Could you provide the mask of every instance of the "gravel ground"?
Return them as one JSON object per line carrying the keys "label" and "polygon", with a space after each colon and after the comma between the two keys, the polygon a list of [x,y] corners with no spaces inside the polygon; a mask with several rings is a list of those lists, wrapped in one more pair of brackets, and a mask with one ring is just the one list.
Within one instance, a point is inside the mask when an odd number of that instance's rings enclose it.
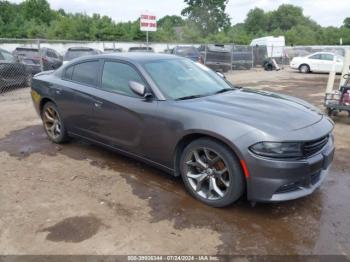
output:
{"label": "gravel ground", "polygon": [[[93,145],[76,140],[64,145],[56,145],[49,142],[45,135],[40,121],[33,108],[28,89],[22,89],[0,95],[0,201],[0,254],[244,254],[341,254],[350,256],[350,132],[349,120],[344,116],[337,117],[335,131],[337,152],[330,174],[319,191],[303,199],[277,204],[258,204],[254,208],[244,199],[227,208],[221,209],[210,208],[192,199],[185,191],[181,181],[153,168]],[[304,75],[287,70],[268,72],[252,71],[236,71],[227,75],[228,79],[238,85],[290,94],[306,100],[318,106],[322,106],[323,93],[327,82],[327,75],[317,74]]]}

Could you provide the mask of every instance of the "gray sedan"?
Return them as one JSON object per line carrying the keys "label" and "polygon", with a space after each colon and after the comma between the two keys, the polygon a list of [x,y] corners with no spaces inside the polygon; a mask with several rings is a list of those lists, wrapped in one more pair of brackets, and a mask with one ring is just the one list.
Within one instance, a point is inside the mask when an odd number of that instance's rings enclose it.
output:
{"label": "gray sedan", "polygon": [[35,107],[42,119],[48,137],[55,143],[64,143],[71,137],[77,137],[88,140],[120,153],[151,164],[175,176],[181,176],[189,193],[199,200],[211,206],[222,207],[233,203],[245,193],[249,201],[280,201],[294,199],[311,194],[324,180],[333,158],[334,148],[332,131],[333,125],[332,121],[313,106],[299,99],[279,94],[235,87],[217,74],[203,65],[184,58],[168,55],[155,54],[127,53],[98,55],[80,58],[65,65],[56,71],[43,72],[35,76],[32,85],[32,96]]}

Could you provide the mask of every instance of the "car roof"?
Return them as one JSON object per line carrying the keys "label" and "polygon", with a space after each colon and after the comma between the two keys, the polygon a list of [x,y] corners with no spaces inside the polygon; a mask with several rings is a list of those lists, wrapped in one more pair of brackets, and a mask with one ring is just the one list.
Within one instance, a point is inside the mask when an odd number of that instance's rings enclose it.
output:
{"label": "car roof", "polygon": [[311,54],[310,53],[310,57],[311,55],[320,54],[328,54],[335,55],[335,53],[331,52],[316,52]]}
{"label": "car roof", "polygon": [[111,53],[103,54],[91,55],[78,58],[73,61],[80,61],[103,58],[104,59],[115,59],[127,61],[135,63],[142,63],[160,60],[178,59],[182,59],[178,57],[173,55],[167,54],[152,53],[138,52],[134,52],[132,53]]}
{"label": "car roof", "polygon": [[71,47],[66,50],[68,51],[86,51],[84,50],[89,51],[95,51],[96,49],[88,47]]}

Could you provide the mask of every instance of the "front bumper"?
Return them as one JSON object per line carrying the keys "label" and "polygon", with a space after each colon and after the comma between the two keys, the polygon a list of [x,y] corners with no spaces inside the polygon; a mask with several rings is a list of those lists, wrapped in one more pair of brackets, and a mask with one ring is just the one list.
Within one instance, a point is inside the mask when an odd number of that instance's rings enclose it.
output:
{"label": "front bumper", "polygon": [[290,68],[294,69],[298,69],[299,67],[297,63],[295,63],[291,62],[290,64]]}
{"label": "front bumper", "polygon": [[252,153],[248,155],[247,163],[250,174],[250,176],[247,182],[247,189],[248,199],[252,201],[265,202],[276,202],[290,200],[300,198],[312,194],[323,182],[327,174],[333,159],[335,149],[332,139],[329,140],[326,146],[318,153],[306,159],[289,161],[287,160],[284,161],[264,158],[257,156]]}

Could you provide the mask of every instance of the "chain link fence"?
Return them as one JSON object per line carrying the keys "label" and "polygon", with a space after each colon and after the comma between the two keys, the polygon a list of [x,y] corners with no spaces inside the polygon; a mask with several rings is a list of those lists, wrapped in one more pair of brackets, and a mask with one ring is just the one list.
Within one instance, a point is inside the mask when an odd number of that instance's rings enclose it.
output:
{"label": "chain link fence", "polygon": [[74,48],[79,50],[88,49],[95,50],[95,53],[108,52],[127,52],[133,49],[145,51],[149,49],[154,52],[161,53],[171,53],[178,46],[191,46],[195,48],[200,55],[200,61],[215,70],[225,72],[232,70],[247,70],[262,67],[269,58],[274,58],[277,63],[282,67],[288,65],[293,57],[300,56],[305,56],[312,53],[322,51],[329,51],[344,56],[347,46],[297,46],[293,47],[289,46],[255,46],[228,44],[223,45],[219,44],[181,43],[150,43],[148,48],[144,42],[118,42],[86,41],[51,40],[35,39],[0,39],[0,95],[4,95],[20,88],[24,88],[30,86],[32,76],[44,70],[52,70],[56,69],[62,65],[66,51],[70,48]]}

